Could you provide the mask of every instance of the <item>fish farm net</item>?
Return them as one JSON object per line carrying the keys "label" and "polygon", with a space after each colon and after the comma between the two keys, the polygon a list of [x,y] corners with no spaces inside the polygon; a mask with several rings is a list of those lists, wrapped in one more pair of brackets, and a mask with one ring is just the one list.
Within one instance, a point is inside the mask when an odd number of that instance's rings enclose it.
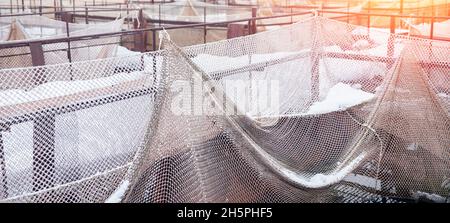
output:
{"label": "fish farm net", "polygon": [[[0,137],[0,201],[7,202],[404,202],[422,200],[449,202],[450,192],[450,76],[449,43],[386,33],[315,16],[282,28],[228,40],[182,48],[174,44],[167,33],[161,32],[163,50],[132,56],[36,67],[0,70]],[[118,61],[129,65],[117,70]]]}

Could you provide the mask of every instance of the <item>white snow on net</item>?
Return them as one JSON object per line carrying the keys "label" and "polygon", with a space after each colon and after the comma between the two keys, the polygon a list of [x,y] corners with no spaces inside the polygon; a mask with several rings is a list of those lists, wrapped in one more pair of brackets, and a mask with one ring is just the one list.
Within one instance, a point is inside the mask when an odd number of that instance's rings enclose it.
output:
{"label": "white snow on net", "polygon": [[[32,68],[0,70],[1,97],[0,112],[0,198],[8,202],[312,202],[402,202],[411,199],[426,199],[448,203],[450,187],[450,122],[449,43],[404,37],[362,28],[319,17],[313,17],[283,28],[238,38],[180,49],[166,35],[163,39],[164,50],[134,56]],[[129,61],[129,66],[117,70],[117,61]]]}

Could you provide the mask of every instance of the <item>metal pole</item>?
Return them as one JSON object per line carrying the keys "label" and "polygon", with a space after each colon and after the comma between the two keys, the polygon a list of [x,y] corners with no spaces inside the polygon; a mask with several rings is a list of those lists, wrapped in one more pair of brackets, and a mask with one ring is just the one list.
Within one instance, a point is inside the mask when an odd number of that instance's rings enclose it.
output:
{"label": "metal pole", "polygon": [[431,17],[430,32],[430,39],[433,39],[434,31],[434,19],[435,13],[434,6],[434,2],[435,1],[431,0]]}
{"label": "metal pole", "polygon": [[[292,25],[293,21],[293,16],[290,16],[290,22]],[[294,8],[290,7],[290,13],[293,14],[293,9]]]}
{"label": "metal pole", "polygon": [[434,15],[432,15],[430,27],[430,39],[433,39],[434,29]]}
{"label": "metal pole", "polygon": [[403,14],[404,0],[400,0],[400,9],[399,12],[401,16]]}
{"label": "metal pole", "polygon": [[368,12],[367,21],[368,19],[367,23],[367,27],[370,28],[370,13],[371,5],[371,1],[369,0],[368,3]]}
{"label": "metal pole", "polygon": [[34,122],[33,131],[33,191],[38,191],[49,188],[54,186],[55,170],[55,114],[49,114],[48,115],[44,115],[35,118]]}
{"label": "metal pole", "polygon": [[445,12],[446,10],[445,15],[449,16],[450,15],[449,11],[450,12],[448,9],[448,5],[447,0],[445,2],[446,7],[444,8],[446,8]]}
{"label": "metal pole", "polygon": [[[207,33],[206,29],[206,25],[204,25],[203,28],[204,33],[203,40],[204,40],[203,43],[206,43],[206,37]],[[204,17],[203,22],[206,23],[206,5],[203,9],[204,13],[203,11],[204,15],[203,15]]]}
{"label": "metal pole", "polygon": [[129,5],[128,1],[126,1],[126,5],[127,19],[127,28],[130,29],[130,25],[129,10]]}
{"label": "metal pole", "polygon": [[250,21],[252,21],[251,24],[251,30],[252,28],[251,34],[255,34],[256,32],[256,21],[257,20],[253,19],[257,17],[257,8],[253,7],[252,10],[252,18],[254,18]]}
{"label": "metal pole", "polygon": [[[88,18],[89,17],[88,12],[88,8],[89,7],[85,6],[85,23],[88,24],[89,23]],[[86,1],[85,4],[86,6]]]}
{"label": "metal pole", "polygon": [[25,9],[25,5],[24,0],[22,0],[22,10],[24,13]]}
{"label": "metal pole", "polygon": [[347,0],[347,23],[349,23],[349,12],[350,4],[350,0]]}
{"label": "metal pole", "polygon": [[159,26],[161,26],[161,3],[160,5],[159,3],[158,8],[159,12],[158,10],[159,15],[158,16],[159,20],[158,23],[159,21]]}
{"label": "metal pole", "polygon": [[[67,53],[68,59],[70,63],[72,62],[71,51],[71,47],[70,40],[69,38],[67,42],[68,46]],[[68,19],[66,19],[66,29],[67,37],[70,37],[69,30],[69,26]]]}
{"label": "metal pole", "polygon": [[152,47],[153,51],[156,51],[156,31],[154,30],[152,30]]}
{"label": "metal pole", "polygon": [[394,34],[395,32],[395,18],[394,16],[390,16],[390,33]]}

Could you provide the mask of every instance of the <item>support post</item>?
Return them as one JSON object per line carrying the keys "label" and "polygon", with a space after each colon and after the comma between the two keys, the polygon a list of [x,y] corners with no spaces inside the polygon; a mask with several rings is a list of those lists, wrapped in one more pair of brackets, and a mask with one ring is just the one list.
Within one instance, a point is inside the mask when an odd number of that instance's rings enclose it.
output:
{"label": "support post", "polygon": [[258,8],[254,7],[252,9],[252,19],[253,17],[251,24],[251,34],[255,34],[257,31],[256,22],[255,18],[257,17],[257,9]]}
{"label": "support post", "polygon": [[293,24],[293,15],[292,17],[293,12],[293,8],[291,6],[290,11],[291,14],[290,19],[290,24]]}
{"label": "support post", "polygon": [[89,17],[88,12],[88,8],[86,5],[85,10],[85,24],[89,24],[88,17]]}
{"label": "support post", "polygon": [[[207,35],[206,25],[204,25],[203,28],[203,43],[206,43],[206,39]],[[205,24],[206,22],[206,7],[204,7],[203,10],[203,18],[204,16],[203,21]]]}
{"label": "support post", "polygon": [[8,197],[7,179],[6,170],[6,166],[4,148],[4,143],[2,137],[2,132],[6,130],[1,127],[0,128],[0,199],[3,199]]}
{"label": "support post", "polygon": [[53,3],[54,17],[55,21],[57,19],[57,15],[58,15],[57,11],[57,7],[56,0],[54,0]]}
{"label": "support post", "polygon": [[394,34],[395,32],[395,18],[394,16],[390,16],[390,33]]}
{"label": "support post", "polygon": [[347,16],[346,14],[347,23],[349,23],[350,22],[349,15],[350,2],[349,1],[351,0],[347,0]]}
{"label": "support post", "polygon": [[161,27],[161,4],[158,4],[158,19],[159,27]]}
{"label": "support post", "polygon": [[400,0],[400,7],[399,12],[401,16],[403,13],[404,4],[404,0]]}
{"label": "support post", "polygon": [[367,28],[370,28],[370,15],[371,3],[369,0],[368,5],[368,9],[367,24]]}
{"label": "support post", "polygon": [[54,186],[55,170],[55,114],[42,114],[35,117],[33,131],[33,191],[37,191],[52,187]]}
{"label": "support post", "polygon": [[234,23],[229,23],[227,26],[227,39],[236,38],[234,37],[244,36],[245,34],[245,29],[244,24]]}
{"label": "support post", "polygon": [[[41,42],[37,42],[35,43],[31,43],[30,45],[30,49],[32,60],[32,65],[35,66],[42,66],[46,64],[45,63],[43,48]],[[35,81],[33,81],[35,85],[39,85],[45,83],[47,78],[46,79],[45,69],[46,68],[42,67],[38,69],[39,70],[35,73],[34,80]]]}
{"label": "support post", "polygon": [[434,16],[434,10],[432,10],[431,20],[430,25],[430,39],[433,39],[434,31],[434,19],[435,21]]}
{"label": "support post", "polygon": [[[134,42],[135,50],[141,52],[145,52],[147,47],[147,34],[146,32],[142,32],[134,35]],[[147,22],[145,18],[144,19],[143,10],[141,9],[139,9],[138,19],[139,20],[134,22],[134,29],[142,29],[146,27],[147,26]]]}
{"label": "support post", "polygon": [[156,31],[154,30],[152,30],[152,47],[153,51],[156,51]]}
{"label": "support post", "polygon": [[74,17],[72,13],[66,12],[61,15],[61,20],[67,23],[74,23]]}
{"label": "support post", "polygon": [[128,0],[126,2],[126,6],[127,20],[126,19],[127,23],[127,29],[130,29],[130,24],[129,9],[129,5]]}
{"label": "support post", "polygon": [[66,33],[68,38],[67,41],[68,48],[67,49],[67,54],[69,62],[70,63],[72,62],[71,51],[71,43],[69,38],[70,36],[69,28],[69,24],[67,20],[66,23]]}
{"label": "support post", "polygon": [[33,42],[29,44],[31,56],[33,66],[40,66],[45,65],[44,53],[43,50],[42,43],[40,42]]}

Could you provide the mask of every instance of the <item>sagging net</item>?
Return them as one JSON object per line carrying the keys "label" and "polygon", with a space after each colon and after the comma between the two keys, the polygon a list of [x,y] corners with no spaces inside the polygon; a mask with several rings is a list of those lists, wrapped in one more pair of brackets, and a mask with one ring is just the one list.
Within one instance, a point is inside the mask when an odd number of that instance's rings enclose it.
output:
{"label": "sagging net", "polygon": [[[358,27],[320,17],[313,17],[283,28],[238,38],[180,49],[166,35],[163,39],[164,50],[130,57],[21,69],[31,75],[19,80],[15,76],[19,69],[0,70],[0,81],[11,83],[2,91],[1,120],[2,132],[0,156],[1,195],[4,201],[13,202],[250,202],[401,202],[425,199],[441,202],[449,202],[450,153],[449,43],[405,37]],[[128,60],[132,65],[126,70],[114,71],[116,60]],[[47,83],[32,86],[35,74],[47,73]],[[102,66],[109,68],[97,74],[94,69]]]}

